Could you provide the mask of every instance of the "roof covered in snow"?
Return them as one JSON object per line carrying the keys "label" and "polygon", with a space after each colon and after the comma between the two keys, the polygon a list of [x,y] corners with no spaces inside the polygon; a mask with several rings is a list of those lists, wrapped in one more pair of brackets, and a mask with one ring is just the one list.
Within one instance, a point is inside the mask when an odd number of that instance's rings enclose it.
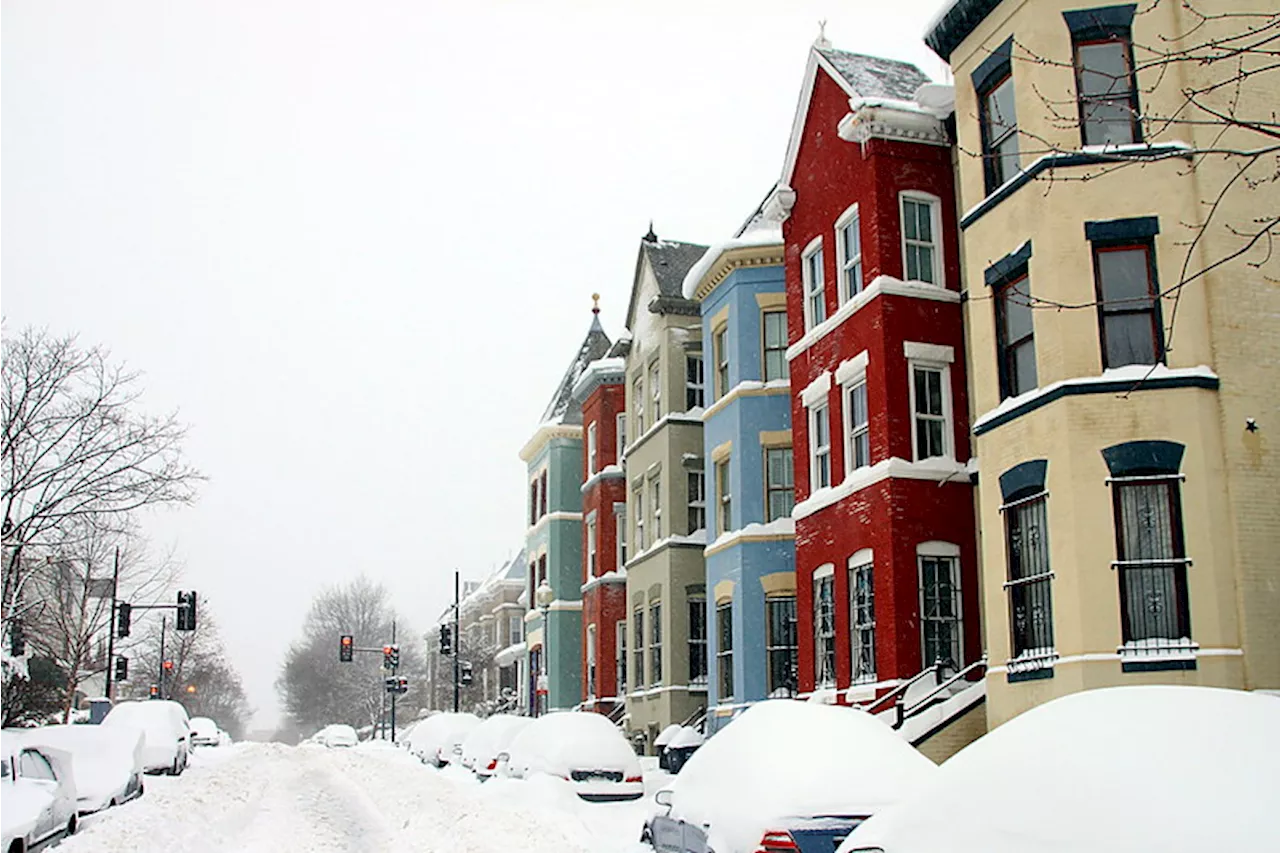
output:
{"label": "roof covered in snow", "polygon": [[922,85],[931,81],[913,64],[902,61],[848,52],[831,48],[815,48],[816,52],[830,63],[859,98],[880,97],[911,101],[916,90]]}
{"label": "roof covered in snow", "polygon": [[581,424],[582,418],[581,406],[574,401],[572,391],[579,378],[590,363],[605,356],[611,348],[611,341],[603,329],[597,313],[593,318],[592,324],[575,357],[568,367],[540,420],[540,424]]}
{"label": "roof covered in snow", "polygon": [[658,283],[660,295],[666,297],[682,297],[682,284],[689,269],[702,257],[708,247],[704,245],[665,240],[647,241],[642,241],[642,252],[647,256]]}

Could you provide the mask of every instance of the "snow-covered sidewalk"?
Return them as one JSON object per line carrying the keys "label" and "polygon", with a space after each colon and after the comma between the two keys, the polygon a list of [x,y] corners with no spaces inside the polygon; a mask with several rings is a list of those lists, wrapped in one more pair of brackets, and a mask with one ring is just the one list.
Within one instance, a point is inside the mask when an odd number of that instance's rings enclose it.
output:
{"label": "snow-covered sidewalk", "polygon": [[648,801],[594,805],[581,801],[556,779],[527,782],[497,781],[481,785],[465,775],[428,768],[398,749],[371,747],[343,750],[245,743],[198,761],[180,779],[148,778],[145,797],[99,816],[60,848],[68,853],[115,853],[156,851],[274,853],[278,851],[375,851],[461,853],[519,850],[529,853],[618,853],[635,850],[640,828],[650,809]]}

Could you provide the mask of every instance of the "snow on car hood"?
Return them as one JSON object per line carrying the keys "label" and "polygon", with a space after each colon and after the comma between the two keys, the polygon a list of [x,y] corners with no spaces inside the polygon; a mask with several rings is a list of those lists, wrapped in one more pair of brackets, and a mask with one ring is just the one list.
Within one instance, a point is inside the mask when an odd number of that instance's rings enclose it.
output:
{"label": "snow on car hood", "polygon": [[841,852],[880,847],[886,853],[1040,853],[1202,853],[1206,851],[1257,853],[1276,850],[1275,810],[1280,800],[1280,699],[1267,695],[1203,687],[1133,686],[1090,690],[1065,696],[1030,710],[986,734],[945,762],[929,784],[859,827],[840,848]]}
{"label": "snow on car hood", "polygon": [[512,766],[525,772],[541,772],[567,776],[573,769],[620,769],[628,776],[641,776],[637,755],[615,725],[602,715],[590,712],[554,712],[536,719],[516,736],[509,749]]}
{"label": "snow on car hood", "polygon": [[6,839],[25,835],[34,826],[40,815],[49,805],[53,798],[51,793],[33,784],[6,779],[0,785],[0,800],[2,804],[0,811],[0,831]]}
{"label": "snow on car hood", "polygon": [[672,783],[672,816],[696,825],[709,824],[716,851],[754,850],[764,831],[783,816],[868,815],[917,789],[937,772],[937,767],[881,722],[857,709],[785,700],[767,700],[749,708],[697,750]]}

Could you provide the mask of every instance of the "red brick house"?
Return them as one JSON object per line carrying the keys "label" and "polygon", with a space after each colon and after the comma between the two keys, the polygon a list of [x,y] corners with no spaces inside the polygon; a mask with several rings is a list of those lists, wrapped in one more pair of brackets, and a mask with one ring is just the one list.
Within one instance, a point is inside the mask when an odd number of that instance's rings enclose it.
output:
{"label": "red brick house", "polygon": [[911,64],[838,51],[821,41],[811,51],[781,180],[766,205],[766,212],[783,219],[795,468],[796,571],[799,692],[842,703],[864,701],[901,685],[938,659],[953,671],[981,658],[978,586],[955,202],[948,116],[950,88],[932,84]]}
{"label": "red brick house", "polygon": [[621,456],[626,443],[625,392],[625,358],[630,342],[625,338],[614,345],[606,357],[589,363],[572,391],[583,412],[583,478],[582,493],[583,530],[582,603],[583,610],[582,663],[583,709],[609,714],[624,706],[626,648],[626,545],[626,485]]}

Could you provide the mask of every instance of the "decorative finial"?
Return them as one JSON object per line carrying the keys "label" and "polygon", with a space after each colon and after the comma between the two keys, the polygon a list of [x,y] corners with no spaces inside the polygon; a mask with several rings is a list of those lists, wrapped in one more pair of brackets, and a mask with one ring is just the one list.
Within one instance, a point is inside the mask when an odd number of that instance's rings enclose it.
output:
{"label": "decorative finial", "polygon": [[598,315],[600,311],[599,306],[600,293],[592,293],[593,304],[592,313]]}
{"label": "decorative finial", "polygon": [[826,20],[819,20],[819,26],[820,30],[818,38],[814,41],[814,46],[821,49],[826,49],[831,47],[831,42],[826,38],[825,33]]}
{"label": "decorative finial", "polygon": [[654,243],[658,242],[658,238],[654,230],[653,222],[651,218],[649,225],[648,233],[644,236],[643,241],[650,243]]}

